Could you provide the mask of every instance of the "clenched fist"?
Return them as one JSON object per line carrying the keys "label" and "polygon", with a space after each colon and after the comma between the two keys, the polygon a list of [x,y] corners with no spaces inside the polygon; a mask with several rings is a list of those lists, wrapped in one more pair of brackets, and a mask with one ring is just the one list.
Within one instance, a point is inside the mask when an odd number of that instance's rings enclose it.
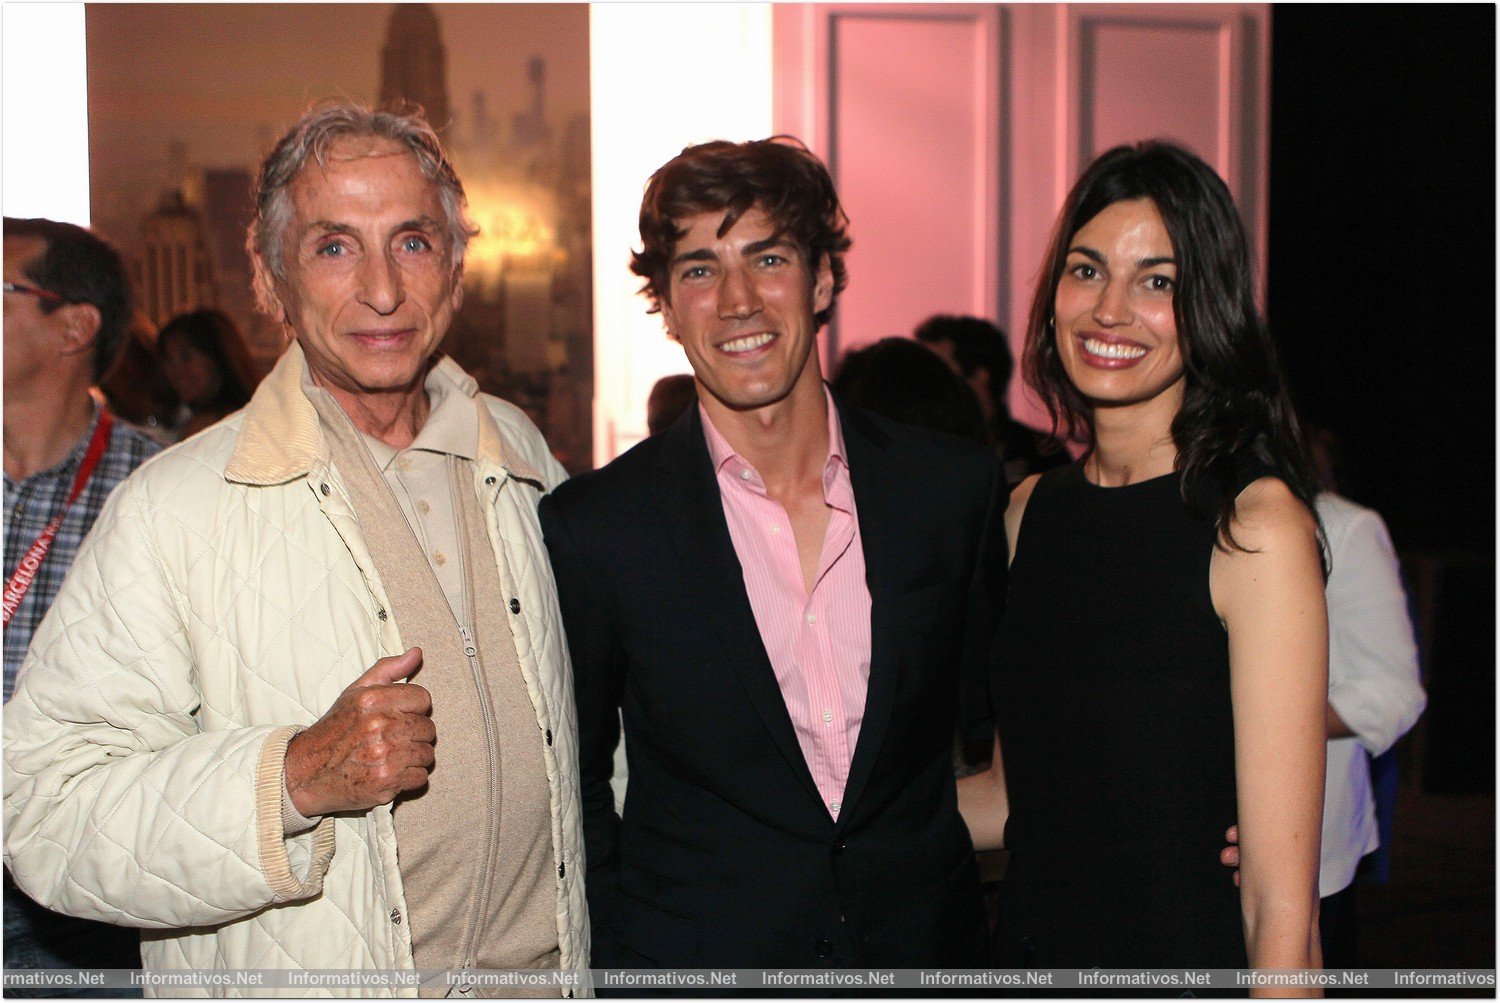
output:
{"label": "clenched fist", "polygon": [[306,818],[346,811],[360,811],[392,802],[398,794],[425,785],[434,762],[436,730],[430,717],[431,693],[415,683],[396,684],[409,676],[423,663],[421,649],[413,648],[401,655],[381,659],[349,685],[320,720],[293,738],[287,748],[285,763],[287,787],[294,807]]}

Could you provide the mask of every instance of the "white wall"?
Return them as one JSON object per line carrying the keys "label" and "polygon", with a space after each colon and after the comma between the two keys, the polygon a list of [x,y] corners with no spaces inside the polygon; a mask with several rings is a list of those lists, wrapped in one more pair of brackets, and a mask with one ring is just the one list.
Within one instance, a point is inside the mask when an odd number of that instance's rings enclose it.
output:
{"label": "white wall", "polygon": [[769,4],[650,3],[603,3],[590,6],[595,348],[594,452],[596,465],[602,465],[644,437],[646,400],[653,383],[663,375],[691,371],[679,346],[666,338],[658,315],[647,315],[648,302],[637,292],[642,282],[628,269],[631,249],[639,247],[637,221],[642,193],[650,174],[688,145],[714,139],[741,141],[766,137],[772,133],[772,16]]}
{"label": "white wall", "polygon": [[84,3],[6,3],[0,10],[0,95],[0,129],[0,198],[5,216],[44,217],[86,226],[90,223]]}

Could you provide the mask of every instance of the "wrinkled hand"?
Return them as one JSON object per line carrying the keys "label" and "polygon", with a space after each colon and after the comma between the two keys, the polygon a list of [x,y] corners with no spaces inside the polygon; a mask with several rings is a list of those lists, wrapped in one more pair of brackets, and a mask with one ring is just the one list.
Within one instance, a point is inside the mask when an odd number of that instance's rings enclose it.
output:
{"label": "wrinkled hand", "polygon": [[1222,865],[1235,868],[1233,875],[1233,882],[1238,887],[1240,883],[1240,873],[1238,869],[1240,861],[1240,852],[1238,844],[1238,829],[1237,825],[1229,827],[1225,835],[1226,842],[1230,844],[1221,851],[1220,858]]}
{"label": "wrinkled hand", "polygon": [[308,818],[343,811],[360,811],[391,802],[399,793],[426,785],[434,758],[435,727],[430,717],[431,693],[416,683],[395,684],[410,675],[423,663],[421,649],[413,648],[401,655],[380,659],[348,687],[319,721],[293,738],[287,748],[285,764],[288,793],[296,810]]}

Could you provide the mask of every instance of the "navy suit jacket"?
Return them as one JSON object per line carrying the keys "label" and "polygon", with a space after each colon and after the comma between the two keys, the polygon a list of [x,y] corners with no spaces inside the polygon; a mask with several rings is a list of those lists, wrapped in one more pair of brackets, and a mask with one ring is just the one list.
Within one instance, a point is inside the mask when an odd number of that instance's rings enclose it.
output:
{"label": "navy suit jacket", "polygon": [[[689,967],[968,966],[984,964],[984,924],[971,839],[957,811],[952,756],[961,690],[975,720],[989,713],[984,694],[1004,590],[1006,485],[991,451],[975,443],[910,428],[849,407],[839,408],[872,599],[872,654],[864,715],[838,820],[832,819],[812,779],[755,622],[725,518],[697,407],[676,424],[601,469],[568,481],[542,502],[541,519],[557,580],[576,682],[590,909],[596,967]],[[623,819],[616,814],[609,781],[622,710],[629,772]]]}

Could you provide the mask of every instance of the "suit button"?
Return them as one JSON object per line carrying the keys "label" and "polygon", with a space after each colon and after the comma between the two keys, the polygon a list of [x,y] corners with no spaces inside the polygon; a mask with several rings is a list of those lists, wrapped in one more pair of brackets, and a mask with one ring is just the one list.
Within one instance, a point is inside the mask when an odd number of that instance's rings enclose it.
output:
{"label": "suit button", "polygon": [[833,855],[838,856],[843,854],[847,847],[845,841],[840,840],[833,844],[832,851]]}
{"label": "suit button", "polygon": [[827,938],[820,938],[814,945],[815,954],[820,958],[828,958],[833,953],[833,945]]}
{"label": "suit button", "polygon": [[518,598],[513,597],[510,601],[509,606],[510,611],[514,614],[519,614],[521,611],[521,604]]}

